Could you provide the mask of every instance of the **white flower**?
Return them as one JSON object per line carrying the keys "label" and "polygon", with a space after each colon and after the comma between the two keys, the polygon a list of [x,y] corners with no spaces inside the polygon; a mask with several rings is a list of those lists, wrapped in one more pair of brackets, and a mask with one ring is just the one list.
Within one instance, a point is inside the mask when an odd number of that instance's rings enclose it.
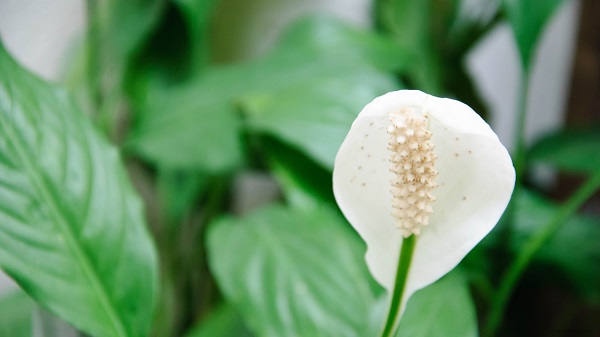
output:
{"label": "white flower", "polygon": [[417,238],[401,304],[402,309],[411,294],[435,281],[454,268],[475,245],[495,226],[510,200],[515,180],[515,174],[509,154],[490,127],[469,106],[454,100],[434,97],[419,91],[402,90],[380,96],[364,108],[354,122],[336,157],[333,179],[335,197],[343,213],[367,244],[366,262],[374,278],[391,293],[394,287],[400,248],[404,237],[415,234]]}

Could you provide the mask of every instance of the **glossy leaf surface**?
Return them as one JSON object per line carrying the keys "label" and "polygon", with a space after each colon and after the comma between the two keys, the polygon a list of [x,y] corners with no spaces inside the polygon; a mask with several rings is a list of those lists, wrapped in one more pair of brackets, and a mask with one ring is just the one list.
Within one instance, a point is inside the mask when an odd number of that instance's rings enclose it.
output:
{"label": "glossy leaf surface", "polygon": [[211,225],[208,236],[210,266],[224,295],[239,311],[247,324],[258,335],[263,337],[296,336],[363,336],[368,323],[369,310],[375,302],[376,291],[362,260],[364,247],[339,216],[325,209],[302,211],[272,205],[243,218],[225,218]]}
{"label": "glossy leaf surface", "polygon": [[116,149],[103,139],[64,91],[44,83],[24,70],[0,47],[0,178],[0,266],[33,298],[53,313],[89,334],[101,336],[145,336],[151,319],[157,282],[157,267],[156,254],[143,218],[142,205],[129,181]]}

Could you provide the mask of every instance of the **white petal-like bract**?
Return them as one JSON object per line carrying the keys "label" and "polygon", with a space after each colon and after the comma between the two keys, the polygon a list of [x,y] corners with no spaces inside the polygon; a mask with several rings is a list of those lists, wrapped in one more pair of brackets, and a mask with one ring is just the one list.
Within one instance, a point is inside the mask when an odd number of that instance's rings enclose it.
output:
{"label": "white petal-like bract", "polygon": [[401,90],[378,97],[365,107],[354,122],[336,157],[333,178],[334,193],[340,209],[367,244],[366,262],[373,276],[389,293],[393,290],[399,254],[403,236],[397,225],[397,219],[393,215],[391,184],[394,174],[391,170],[388,129],[390,125],[389,114],[404,109],[410,109],[426,117],[437,157],[435,168],[439,174],[436,179],[437,186],[433,194],[437,200],[433,204],[428,226],[422,228],[418,236],[408,276],[403,303],[417,290],[432,283],[454,268],[475,245],[495,226],[509,202],[515,182],[515,173],[509,154],[487,123],[468,106],[455,100],[435,97],[419,91]]}

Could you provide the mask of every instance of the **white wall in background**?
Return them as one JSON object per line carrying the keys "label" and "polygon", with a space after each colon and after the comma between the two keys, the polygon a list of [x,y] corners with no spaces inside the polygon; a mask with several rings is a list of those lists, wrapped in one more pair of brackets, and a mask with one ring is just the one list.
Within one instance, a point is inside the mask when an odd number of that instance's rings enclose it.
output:
{"label": "white wall in background", "polygon": [[8,50],[15,57],[28,69],[49,80],[55,80],[59,79],[63,69],[65,55],[70,49],[73,39],[84,34],[85,20],[85,2],[81,0],[0,0],[0,37]]}

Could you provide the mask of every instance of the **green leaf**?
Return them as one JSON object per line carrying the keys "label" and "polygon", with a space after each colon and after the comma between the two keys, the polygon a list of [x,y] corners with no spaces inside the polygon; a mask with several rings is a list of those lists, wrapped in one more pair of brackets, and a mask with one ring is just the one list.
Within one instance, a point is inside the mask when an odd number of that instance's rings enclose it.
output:
{"label": "green leaf", "polygon": [[181,220],[191,208],[201,193],[207,186],[209,178],[203,174],[194,172],[172,171],[166,170],[160,170],[157,179],[158,188],[160,195],[162,210],[167,221],[172,222],[177,222]]}
{"label": "green leaf", "polygon": [[[591,302],[600,303],[600,269],[596,267],[600,264],[600,219],[588,216],[576,215],[571,218],[537,253],[534,260],[538,265],[543,264],[560,271],[552,273],[552,278],[548,279],[572,286],[582,295]],[[531,192],[526,191],[519,196],[517,209],[513,242],[511,247],[513,252],[518,252],[525,243],[547,223],[555,215],[556,205]]]}
{"label": "green leaf", "polygon": [[299,336],[363,336],[368,323],[369,310],[375,302],[376,291],[364,262],[365,247],[339,216],[324,208],[307,211],[276,206],[270,206],[243,218],[224,218],[212,224],[208,232],[209,264],[225,296],[242,315],[249,327],[261,337]]}
{"label": "green leaf", "polygon": [[531,149],[529,155],[529,159],[534,162],[538,162],[551,165],[557,168],[565,171],[583,173],[596,172],[600,170],[600,128],[598,127],[559,131],[548,135],[537,142]]}
{"label": "green leaf", "polygon": [[234,108],[226,98],[228,93],[210,90],[202,90],[204,86],[211,88],[208,83],[197,86],[198,92],[184,91],[167,91],[157,92],[148,99],[125,145],[127,149],[135,152],[140,156],[167,169],[195,170],[210,173],[228,172],[241,165],[243,158],[241,138],[241,122],[235,112]]}
{"label": "green leaf", "polygon": [[[101,63],[96,65],[100,67],[105,71],[109,71],[112,76],[116,74],[123,75],[125,68],[142,46],[145,40],[159,20],[163,7],[162,2],[157,0],[138,0],[128,1],[107,0],[103,1],[88,1],[88,8],[90,15],[92,33],[93,43],[97,43]],[[120,82],[123,78],[113,78],[116,82]]]}
{"label": "green leaf", "polygon": [[293,143],[296,139],[288,139],[290,132],[282,134],[280,128],[272,131],[263,116],[268,119],[273,108],[289,109],[273,116],[294,119],[286,121],[287,125],[302,116],[307,116],[304,124],[321,123],[311,130],[319,133],[314,136],[325,141],[333,140],[334,144],[326,144],[323,149],[303,148],[325,165],[332,167],[334,149],[339,145],[352,120],[363,106],[374,97],[396,88],[393,79],[378,69],[398,67],[401,59],[390,41],[348,28],[343,24],[320,18],[301,21],[285,35],[277,49],[263,59],[250,63],[208,68],[195,79],[169,90],[150,92],[141,108],[127,142],[128,148],[150,161],[165,166],[201,170],[214,173],[235,169],[243,161],[240,137],[241,123],[237,110],[247,108],[255,131],[267,131]]}
{"label": "green leaf", "polygon": [[21,290],[17,290],[10,293],[4,294],[0,297],[0,336],[23,337],[31,337],[32,316],[35,306],[34,302]]}
{"label": "green leaf", "polygon": [[459,272],[454,271],[433,284],[415,293],[407,304],[406,310],[399,325],[397,337],[409,336],[430,337],[444,336],[463,337],[478,337],[478,329],[476,313],[466,280]]}
{"label": "green leaf", "polygon": [[536,49],[543,30],[556,10],[563,1],[561,0],[502,0],[502,5],[506,16],[509,22],[516,40],[519,53],[523,67],[526,71],[530,68],[535,49]]}
{"label": "green leaf", "polygon": [[[463,48],[462,55],[466,54],[479,38],[483,36],[494,24],[498,15],[500,5],[500,1],[496,0],[449,0],[452,4],[453,10],[448,24],[439,28],[447,30],[444,32],[440,32],[450,37],[448,43],[452,44],[454,49]],[[433,0],[439,2],[448,2],[448,0]]]}
{"label": "green leaf", "polygon": [[394,83],[384,76],[369,69],[355,69],[350,72],[341,72],[334,76],[324,71],[306,72],[306,80],[302,83],[266,93],[257,93],[243,99],[242,104],[246,113],[248,125],[252,130],[272,135],[301,150],[327,169],[332,170],[336,154],[352,123],[362,108],[374,98],[395,88]]}
{"label": "green leaf", "polygon": [[376,5],[376,12],[378,23],[381,29],[390,33],[408,58],[410,63],[407,72],[415,87],[432,94],[440,94],[442,90],[442,77],[441,60],[435,48],[434,34],[431,28],[433,17],[433,7],[432,0],[377,0]]}
{"label": "green leaf", "polygon": [[0,45],[0,179],[0,266],[33,298],[53,313],[86,332],[100,336],[145,336],[151,319],[157,283],[157,261],[155,249],[145,226],[142,205],[129,181],[116,149],[101,137],[64,91],[49,85],[28,73],[15,63]]}
{"label": "green leaf", "polygon": [[[209,28],[211,15],[217,0],[172,0],[180,9],[184,16],[189,33],[192,52],[193,65],[197,67],[205,66],[210,61],[209,42]],[[201,69],[196,68],[192,71],[197,71]]]}
{"label": "green leaf", "polygon": [[192,331],[185,336],[189,337],[252,337],[253,335],[248,331],[239,315],[231,305],[224,303],[216,307],[199,325],[192,329]]}

